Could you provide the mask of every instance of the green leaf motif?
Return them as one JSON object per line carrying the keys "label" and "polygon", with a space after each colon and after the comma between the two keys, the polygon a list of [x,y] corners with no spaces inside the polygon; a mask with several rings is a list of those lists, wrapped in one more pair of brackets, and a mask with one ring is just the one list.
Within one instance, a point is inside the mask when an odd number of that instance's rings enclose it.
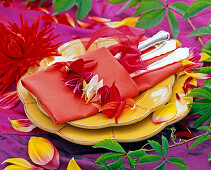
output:
{"label": "green leaf motif", "polygon": [[119,4],[124,2],[128,0],[111,0],[105,3],[108,4]]}
{"label": "green leaf motif", "polygon": [[208,159],[209,163],[211,160],[211,153],[209,152]]}
{"label": "green leaf motif", "polygon": [[107,149],[112,151],[121,153],[125,153],[125,151],[121,146],[120,144],[113,140],[109,139],[105,139],[99,142],[95,145],[94,144],[93,148],[102,148]]}
{"label": "green leaf motif", "polygon": [[134,16],[135,16],[141,13],[142,12],[143,12],[153,9],[160,7],[164,5],[166,5],[162,2],[157,0],[149,0],[147,1],[141,1],[138,7],[135,12]]}
{"label": "green leaf motif", "polygon": [[196,121],[193,125],[193,127],[198,127],[202,125],[207,121],[209,121],[211,117],[211,111],[210,111],[206,113]]}
{"label": "green leaf motif", "polygon": [[211,27],[201,27],[197,29],[192,32],[188,35],[187,34],[188,37],[195,36],[208,35],[210,35],[211,33]]}
{"label": "green leaf motif", "polygon": [[129,0],[120,10],[120,11],[126,9],[127,8],[131,8],[137,5],[140,1],[138,0]]}
{"label": "green leaf motif", "polygon": [[172,34],[174,39],[177,39],[178,36],[180,31],[179,30],[179,26],[176,18],[173,12],[169,10],[168,11],[168,19],[170,26]]}
{"label": "green leaf motif", "polygon": [[157,167],[152,170],[165,170],[165,169],[166,164],[164,160],[163,163]]}
{"label": "green leaf motif", "polygon": [[[211,85],[211,79],[208,79],[206,80],[202,83],[200,84],[207,85]],[[211,63],[211,60],[210,61]]]}
{"label": "green leaf motif", "polygon": [[[202,51],[204,51],[209,55],[211,56],[211,40],[209,40],[204,46],[202,49],[204,50]],[[206,49],[207,51],[207,52],[205,51]],[[210,51],[208,51],[208,50],[209,50]]]}
{"label": "green leaf motif", "polygon": [[138,150],[134,151],[131,151],[127,154],[130,156],[134,158],[139,158],[144,156],[145,154],[146,156],[145,150]]}
{"label": "green leaf motif", "polygon": [[165,15],[165,8],[161,8],[159,9],[154,9],[144,13],[139,19],[137,25],[136,23],[136,27],[142,28],[145,29],[159,25],[163,20]]}
{"label": "green leaf motif", "polygon": [[129,165],[131,169],[135,169],[134,163],[135,164],[134,160],[130,157],[128,155],[127,159],[128,158]]}
{"label": "green leaf motif", "polygon": [[188,6],[186,3],[182,2],[176,2],[170,5],[178,12],[183,15],[184,15],[186,10],[187,10]]}
{"label": "green leaf motif", "polygon": [[198,72],[201,73],[210,73],[211,75],[211,66],[207,66],[209,67],[203,67],[195,70]]}
{"label": "green leaf motif", "polygon": [[209,126],[203,126],[196,129],[204,130],[210,133],[211,133],[211,128],[210,130]]}
{"label": "green leaf motif", "polygon": [[202,1],[198,0],[198,1],[193,2],[186,11],[184,16],[183,19],[183,20],[194,16],[194,15],[207,8],[211,6],[211,2],[209,1],[205,2],[207,1]]}
{"label": "green leaf motif", "polygon": [[200,88],[196,88],[191,91],[188,95],[185,96],[189,97],[201,97],[206,99],[211,100],[211,93],[209,88],[205,87],[198,87]]}
{"label": "green leaf motif", "polygon": [[95,162],[95,164],[102,165],[107,161],[112,160],[110,159],[115,160],[116,160],[123,156],[123,154],[119,153],[107,153],[103,155],[98,158]]}
{"label": "green leaf motif", "polygon": [[209,108],[202,109],[200,108],[191,108],[190,114],[203,115],[207,113],[209,110],[210,112],[211,107]]}
{"label": "green leaf motif", "polygon": [[54,9],[55,14],[59,13],[59,12],[67,10],[71,8],[75,5],[75,0],[53,0],[53,4],[55,8]]}
{"label": "green leaf motif", "polygon": [[89,12],[91,10],[92,4],[92,0],[77,0],[77,7],[78,5],[77,14],[77,19],[80,20],[84,18]]}
{"label": "green leaf motif", "polygon": [[148,140],[148,141],[153,149],[161,156],[164,157],[164,153],[161,145],[157,142],[152,140]]}
{"label": "green leaf motif", "polygon": [[169,148],[168,141],[166,137],[162,135],[162,144],[165,156],[166,157],[167,157]]}
{"label": "green leaf motif", "polygon": [[192,106],[192,108],[204,108],[211,107],[211,103],[190,103],[192,104],[188,104]]}
{"label": "green leaf motif", "polygon": [[162,158],[158,156],[149,154],[148,154],[143,157],[139,159],[140,164],[145,164],[154,162],[162,160]]}
{"label": "green leaf motif", "polygon": [[119,169],[122,165],[125,159],[125,157],[123,157],[117,161],[107,165],[111,170],[115,170],[114,169],[116,170]]}
{"label": "green leaf motif", "polygon": [[184,159],[182,159],[178,157],[173,157],[168,159],[167,160],[167,161],[173,164],[183,170],[189,170],[189,169],[183,160]]}
{"label": "green leaf motif", "polygon": [[204,134],[202,135],[196,139],[196,140],[191,146],[189,149],[189,150],[201,143],[209,139],[211,139],[211,135]]}
{"label": "green leaf motif", "polygon": [[125,169],[125,165],[122,165],[119,170],[124,170]]}

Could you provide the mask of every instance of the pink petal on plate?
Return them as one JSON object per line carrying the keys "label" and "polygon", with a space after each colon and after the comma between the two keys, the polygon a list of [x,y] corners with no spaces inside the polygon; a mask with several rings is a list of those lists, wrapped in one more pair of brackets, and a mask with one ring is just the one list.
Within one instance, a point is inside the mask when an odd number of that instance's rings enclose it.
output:
{"label": "pink petal on plate", "polygon": [[13,128],[18,131],[25,132],[29,132],[33,130],[35,128],[37,127],[33,124],[32,124],[30,120],[26,119],[22,119],[12,120],[9,118],[8,118]]}
{"label": "pink petal on plate", "polygon": [[16,107],[19,103],[20,101],[17,95],[17,91],[11,91],[13,92],[8,92],[0,95],[0,109],[10,109]]}
{"label": "pink petal on plate", "polygon": [[152,116],[152,119],[154,123],[159,123],[171,120],[173,118],[176,116],[177,112],[176,104],[174,103],[169,103],[165,105],[159,109],[154,112]]}
{"label": "pink petal on plate", "polygon": [[34,163],[39,165],[45,168],[50,169],[58,169],[60,163],[59,160],[59,154],[57,150],[53,144],[48,140],[44,138],[40,137],[31,137],[28,144],[28,153],[30,158]]}
{"label": "pink petal on plate", "polygon": [[4,169],[7,170],[43,170],[43,168],[37,167],[31,164],[26,160],[22,158],[10,158],[8,159],[3,162],[2,163],[2,164],[6,163],[13,164],[8,166]]}

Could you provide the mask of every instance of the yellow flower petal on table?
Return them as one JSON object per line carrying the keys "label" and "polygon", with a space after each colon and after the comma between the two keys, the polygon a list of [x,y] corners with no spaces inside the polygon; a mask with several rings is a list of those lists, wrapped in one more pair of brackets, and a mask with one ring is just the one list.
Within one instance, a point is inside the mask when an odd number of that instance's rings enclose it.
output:
{"label": "yellow flower petal on table", "polygon": [[10,158],[8,159],[3,162],[2,163],[2,164],[7,163],[14,164],[12,165],[7,166],[4,170],[34,170],[32,169],[36,170],[34,169],[40,170],[44,168],[39,168],[31,164],[26,160],[22,158]]}
{"label": "yellow flower petal on table", "polygon": [[204,61],[210,58],[211,58],[211,56],[206,53],[202,52],[204,53],[200,53],[201,57],[200,61]]}
{"label": "yellow flower petal on table", "polygon": [[116,28],[124,25],[135,27],[137,22],[138,22],[138,17],[128,17],[126,18],[121,21],[109,22],[105,23],[106,25],[112,28]]}
{"label": "yellow flower petal on table", "polygon": [[57,150],[52,143],[48,140],[44,138],[40,137],[31,137],[28,144],[28,153],[30,158],[34,163],[39,165],[45,168],[50,169],[57,169],[59,166],[59,154]]}
{"label": "yellow flower petal on table", "polygon": [[206,79],[211,78],[211,75],[206,73],[196,73],[192,72],[190,73],[186,72],[184,73],[191,77],[197,79]]}
{"label": "yellow flower petal on table", "polygon": [[68,170],[81,170],[81,169],[74,159],[74,157],[73,157],[68,164],[67,169]]}
{"label": "yellow flower petal on table", "polygon": [[173,118],[174,118],[177,113],[177,111],[176,104],[174,103],[169,103],[165,105],[164,106],[157,110],[153,113],[152,119],[154,123],[159,123],[171,120]]}
{"label": "yellow flower petal on table", "polygon": [[13,128],[18,131],[25,132],[29,132],[33,130],[35,128],[37,127],[33,124],[31,122],[29,119],[22,119],[12,120],[9,118],[8,118]]}

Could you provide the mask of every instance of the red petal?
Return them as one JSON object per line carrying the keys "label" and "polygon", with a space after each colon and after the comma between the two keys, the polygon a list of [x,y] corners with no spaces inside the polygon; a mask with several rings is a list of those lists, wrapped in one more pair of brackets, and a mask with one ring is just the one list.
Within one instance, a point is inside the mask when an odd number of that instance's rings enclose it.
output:
{"label": "red petal", "polygon": [[116,110],[119,106],[120,102],[116,101],[112,101],[110,102],[109,102],[102,106],[99,111],[110,110]]}
{"label": "red petal", "polygon": [[73,27],[75,27],[75,24],[74,19],[69,13],[65,13],[65,14],[58,17],[58,21],[60,24],[69,25]]}
{"label": "red petal", "polygon": [[44,7],[38,7],[34,9],[36,10],[46,13],[44,14],[49,14],[49,11]]}
{"label": "red petal", "polygon": [[111,87],[109,89],[109,101],[111,102],[112,101],[116,101],[120,102],[120,93],[118,89],[115,84],[114,82]]}
{"label": "red petal", "polygon": [[84,62],[83,71],[89,71],[93,69],[95,66],[96,68],[96,66],[98,62],[95,60],[85,60]]}
{"label": "red petal", "polygon": [[186,84],[186,87],[192,89],[196,88],[198,87],[192,84]]}
{"label": "red petal", "polygon": [[179,102],[181,98],[180,97],[178,93],[176,93],[176,97]]}
{"label": "red petal", "polygon": [[102,24],[110,21],[110,19],[103,18],[96,16],[91,16],[93,17],[90,16],[88,17],[90,21],[91,21],[95,24]]}
{"label": "red petal", "polygon": [[136,105],[134,100],[131,98],[126,98],[126,106],[131,106],[129,107],[135,108],[135,104]]}
{"label": "red petal", "polygon": [[117,120],[120,116],[125,108],[126,104],[126,100],[123,100],[119,106],[115,114],[115,122],[117,125],[118,121],[119,120]]}
{"label": "red petal", "polygon": [[47,23],[52,23],[53,20],[52,15],[48,14],[46,14],[42,16],[42,20],[46,22]]}
{"label": "red petal", "polygon": [[80,59],[75,60],[77,61],[71,62],[71,63],[68,67],[71,71],[76,72],[76,73],[82,71],[84,66],[84,60],[80,58]]}
{"label": "red petal", "polygon": [[1,94],[0,97],[0,109],[10,109],[16,107],[19,103],[20,101],[17,95],[17,91],[11,91],[13,92],[8,92],[4,94]]}
{"label": "red petal", "polygon": [[180,121],[179,123],[188,130],[189,133],[191,133],[190,129],[188,125]]}
{"label": "red petal", "polygon": [[82,37],[74,35],[71,37],[74,39],[80,39]]}
{"label": "red petal", "polygon": [[81,21],[77,21],[77,22],[81,29],[82,28],[87,29],[91,29],[92,27],[93,26],[89,24]]}
{"label": "red petal", "polygon": [[175,136],[180,137],[186,137],[190,138],[194,137],[193,134],[189,133],[191,132],[184,131],[180,131],[182,132],[177,132],[176,131]]}

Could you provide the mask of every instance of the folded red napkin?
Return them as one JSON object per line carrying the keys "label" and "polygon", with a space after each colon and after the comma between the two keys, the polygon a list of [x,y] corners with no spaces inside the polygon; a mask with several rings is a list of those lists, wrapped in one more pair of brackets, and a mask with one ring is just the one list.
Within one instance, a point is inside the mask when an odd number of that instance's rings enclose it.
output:
{"label": "folded red napkin", "polygon": [[[72,89],[65,86],[64,79],[62,73],[58,70],[53,69],[45,71],[42,70],[34,74],[22,79],[22,83],[24,87],[38,98],[41,102],[45,110],[56,124],[64,123],[69,121],[87,117],[94,114],[98,112],[98,109],[91,104],[85,104],[85,100],[78,95],[74,94]],[[98,62],[96,67],[92,71],[93,75],[98,74],[100,80],[103,79],[103,84],[106,85],[111,86],[114,81],[121,94],[121,98],[132,97],[136,96],[139,91],[135,83],[123,67],[113,56],[106,48],[101,48],[94,51],[81,56],[84,60],[88,60],[92,59]]]}

